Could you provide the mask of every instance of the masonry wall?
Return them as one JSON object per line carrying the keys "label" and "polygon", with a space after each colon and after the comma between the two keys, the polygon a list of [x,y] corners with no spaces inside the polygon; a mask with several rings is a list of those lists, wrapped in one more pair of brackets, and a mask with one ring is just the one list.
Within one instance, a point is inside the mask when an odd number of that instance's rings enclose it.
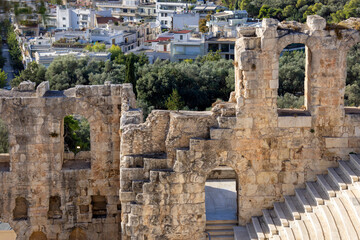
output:
{"label": "masonry wall", "polygon": [[[0,91],[0,116],[7,124],[9,131],[10,150],[9,159],[10,170],[0,171],[0,221],[8,222],[15,231],[18,239],[37,239],[37,235],[51,239],[120,239],[120,229],[121,209],[118,195],[119,183],[119,165],[120,143],[119,131],[121,112],[134,107],[134,96],[131,85],[81,86],[61,92],[49,91],[47,83],[41,84],[35,92],[31,83],[22,83],[19,89],[12,91]],[[84,167],[64,168],[63,161],[70,157],[64,154],[63,137],[63,121],[64,117],[71,114],[77,114],[86,118],[90,124],[91,146],[91,153],[78,153],[89,159],[90,163]],[[96,197],[103,199],[97,217],[93,214],[99,204],[93,202]],[[81,156],[73,160],[81,160]]]}
{"label": "masonry wall", "polygon": [[[344,94],[346,75],[346,55],[349,48],[359,41],[359,32],[349,29],[331,29],[323,18],[316,16],[309,16],[306,24],[294,23],[279,23],[275,20],[264,18],[262,28],[245,28],[240,30],[235,49],[235,93],[231,95],[229,102],[219,104],[213,108],[212,112],[153,112],[145,123],[124,125],[121,132],[121,149],[120,192],[120,199],[123,207],[122,224],[123,239],[205,239],[206,214],[205,209],[205,182],[209,172],[220,165],[226,165],[233,168],[237,174],[238,190],[238,222],[242,225],[248,222],[252,216],[262,215],[261,209],[270,207],[276,201],[282,200],[284,195],[293,194],[295,188],[304,187],[305,181],[315,180],[316,174],[324,173],[328,167],[337,166],[337,160],[347,159],[350,152],[359,152],[360,117],[358,109],[344,108]],[[292,43],[306,44],[305,105],[303,110],[278,110],[277,104],[279,57],[282,49]],[[162,145],[156,141],[148,141],[144,144],[144,139],[158,139],[155,134],[160,134]],[[160,122],[164,122],[159,130],[154,132],[148,130],[158,128]]]}

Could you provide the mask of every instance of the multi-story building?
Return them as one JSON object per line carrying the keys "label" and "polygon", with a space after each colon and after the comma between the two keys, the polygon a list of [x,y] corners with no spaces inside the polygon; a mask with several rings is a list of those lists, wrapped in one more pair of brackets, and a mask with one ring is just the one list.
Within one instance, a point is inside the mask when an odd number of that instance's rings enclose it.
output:
{"label": "multi-story building", "polygon": [[105,61],[110,59],[111,55],[111,53],[107,52],[83,52],[63,51],[50,51],[48,52],[39,52],[35,53],[35,58],[37,63],[40,64],[45,65],[43,66],[48,67],[56,57],[61,56],[72,55],[76,57],[77,58],[90,57],[88,58],[93,59],[101,61]]}
{"label": "multi-story building", "polygon": [[174,13],[180,13],[187,10],[189,7],[195,5],[195,1],[179,0],[157,0],[156,3],[157,20],[160,22],[162,28],[166,28],[171,29],[173,28],[173,18]]}
{"label": "multi-story building", "polygon": [[201,56],[205,54],[205,38],[199,34],[197,37],[192,36],[190,30],[184,30],[180,31],[173,31],[174,35],[174,37],[170,44],[171,54],[170,52],[171,57],[171,61],[182,61],[186,59],[194,59],[198,56]]}
{"label": "multi-story building", "polygon": [[95,21],[96,15],[99,15],[105,17],[111,17],[111,12],[109,11],[95,11],[94,9],[78,8],[70,8],[63,6],[57,6],[56,12],[57,28],[60,29],[70,29],[68,28],[75,29],[90,28],[90,29],[95,27]]}
{"label": "multi-story building", "polygon": [[129,1],[127,2],[131,5],[127,5],[119,3],[97,3],[97,7],[102,10],[107,10],[111,11],[112,16],[115,17],[122,19],[125,22],[138,22],[143,19],[146,18],[155,19],[156,17],[156,13],[155,4],[153,3],[144,3],[140,1]]}

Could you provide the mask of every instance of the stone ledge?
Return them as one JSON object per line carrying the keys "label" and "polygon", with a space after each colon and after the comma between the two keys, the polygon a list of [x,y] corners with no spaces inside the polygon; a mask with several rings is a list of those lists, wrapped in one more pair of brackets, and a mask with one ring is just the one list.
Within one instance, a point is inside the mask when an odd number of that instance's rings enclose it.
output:
{"label": "stone ledge", "polygon": [[325,138],[325,142],[326,148],[347,148],[348,146],[348,138],[332,137],[323,137]]}
{"label": "stone ledge", "polygon": [[311,127],[312,125],[311,120],[312,120],[311,116],[286,116],[282,117],[278,117],[278,127],[282,128],[299,127],[297,128],[304,127]]}

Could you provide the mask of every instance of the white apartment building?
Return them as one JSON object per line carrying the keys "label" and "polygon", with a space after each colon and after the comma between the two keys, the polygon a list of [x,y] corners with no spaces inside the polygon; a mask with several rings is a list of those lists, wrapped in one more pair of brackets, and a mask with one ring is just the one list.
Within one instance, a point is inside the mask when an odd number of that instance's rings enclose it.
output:
{"label": "white apartment building", "polygon": [[111,11],[102,11],[98,12],[92,9],[78,8],[69,8],[62,6],[57,6],[56,12],[57,28],[60,29],[64,29],[66,30],[70,28],[73,29],[78,29],[87,28],[91,29],[95,27],[95,21],[96,15],[100,15],[106,17],[111,17]]}
{"label": "white apartment building", "polygon": [[174,13],[180,13],[187,10],[187,8],[195,4],[190,1],[182,0],[175,1],[173,0],[157,0],[156,3],[157,20],[159,21],[163,29],[164,28],[173,28],[173,17]]}

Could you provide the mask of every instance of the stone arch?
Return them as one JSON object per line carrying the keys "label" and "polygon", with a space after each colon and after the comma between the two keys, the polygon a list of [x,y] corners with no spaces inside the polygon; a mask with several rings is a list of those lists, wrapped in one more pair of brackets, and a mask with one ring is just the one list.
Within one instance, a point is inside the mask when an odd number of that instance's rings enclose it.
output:
{"label": "stone arch", "polygon": [[309,35],[302,33],[292,33],[283,36],[278,39],[276,45],[277,46],[276,50],[277,58],[279,57],[283,49],[287,46],[294,43],[298,43],[303,44],[311,49],[312,47],[311,41],[308,40],[310,39]]}
{"label": "stone arch", "polygon": [[48,217],[50,219],[58,219],[62,218],[61,204],[61,200],[60,196],[50,196],[49,200],[49,204]]}
{"label": "stone arch", "polygon": [[[91,168],[91,162],[92,156],[91,147],[92,137],[90,123],[88,119],[81,114],[70,114],[65,116],[62,120],[61,129],[61,137],[63,149],[63,169],[87,169]],[[77,131],[73,131],[72,128],[75,124],[82,129],[77,133]],[[74,136],[74,132],[80,137],[81,141],[78,141]]]}
{"label": "stone arch", "polygon": [[13,211],[13,219],[16,220],[27,220],[28,218],[28,205],[29,205],[27,200],[23,197],[17,197],[15,200],[15,207]]}
{"label": "stone arch", "polygon": [[276,76],[277,86],[278,90],[280,85],[279,78],[279,60],[281,53],[288,45],[293,44],[301,44],[305,45],[305,68],[304,89],[304,105],[306,110],[310,109],[309,102],[310,104],[310,95],[311,84],[309,80],[309,73],[311,62],[311,53],[312,53],[311,49],[313,48],[317,41],[313,38],[306,34],[302,33],[292,33],[284,36],[278,39],[276,53],[275,57],[276,61],[275,69],[277,70]]}
{"label": "stone arch", "polygon": [[225,165],[220,165],[213,169],[206,178],[205,185],[205,198],[206,220],[234,220],[238,221],[239,207],[239,200],[240,192],[239,179],[236,171],[232,168]]}
{"label": "stone arch", "polygon": [[4,120],[0,118],[0,172],[6,172],[10,171],[10,142],[8,125]]}
{"label": "stone arch", "polygon": [[29,238],[29,240],[47,240],[47,238],[45,234],[41,231],[37,231],[33,232]]}
{"label": "stone arch", "polygon": [[69,236],[69,240],[86,240],[88,239],[86,234],[84,230],[78,227],[74,228],[71,232]]}

